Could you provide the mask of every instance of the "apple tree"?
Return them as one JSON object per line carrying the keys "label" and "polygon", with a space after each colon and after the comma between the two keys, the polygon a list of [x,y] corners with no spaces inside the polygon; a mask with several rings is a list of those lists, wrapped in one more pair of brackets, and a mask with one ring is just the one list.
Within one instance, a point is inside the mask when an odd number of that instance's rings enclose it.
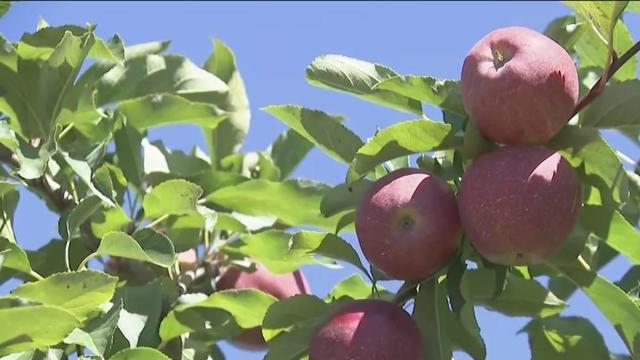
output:
{"label": "apple tree", "polygon": [[[637,77],[640,42],[634,41],[623,20],[631,12],[640,12],[637,1],[569,1],[571,14],[552,20],[543,33],[516,26],[482,34],[461,65],[461,79],[440,79],[427,75],[401,75],[385,65],[335,54],[317,56],[306,69],[307,82],[410,114],[413,118],[376,131],[364,140],[345,126],[341,115],[291,104],[266,106],[262,109],[289,127],[261,152],[243,152],[240,147],[250,128],[250,106],[232,49],[217,38],[207,62],[199,66],[184,56],[166,53],[169,41],[128,45],[117,33],[105,40],[96,35],[94,24],[53,26],[42,20],[15,43],[0,37],[0,284],[14,278],[21,283],[0,298],[0,359],[225,359],[218,342],[264,352],[268,360],[449,359],[459,350],[476,360],[488,357],[474,310],[480,306],[507,315],[531,318],[525,328],[533,359],[640,359],[640,166],[609,143],[600,130],[611,129],[640,145],[640,81]],[[33,251],[23,249],[12,227],[21,191],[33,192],[58,216],[58,237]],[[581,290],[610,322],[628,349],[626,354],[612,354],[588,317],[562,315],[570,295]],[[314,146],[347,167],[344,182],[331,185],[290,176]],[[199,127],[208,147],[185,152],[148,139],[148,129],[172,123]],[[301,265],[325,266],[327,270],[348,263],[360,272],[338,282],[328,294],[312,294]],[[629,271],[616,283],[605,278],[599,271],[618,256],[627,260]],[[427,118],[423,106],[440,108],[441,119]],[[0,2],[0,16],[10,10],[11,2]],[[355,247],[345,237],[349,232],[358,235]]]}

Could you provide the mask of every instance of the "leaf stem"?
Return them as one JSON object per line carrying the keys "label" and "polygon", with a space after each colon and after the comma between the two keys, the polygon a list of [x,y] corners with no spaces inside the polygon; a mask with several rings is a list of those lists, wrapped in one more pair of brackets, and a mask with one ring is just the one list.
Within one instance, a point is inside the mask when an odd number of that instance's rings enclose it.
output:
{"label": "leaf stem", "polygon": [[74,123],[70,123],[72,124],[67,125],[60,133],[58,136],[58,141],[61,139],[74,128]]}
{"label": "leaf stem", "polygon": [[67,238],[65,244],[65,252],[64,257],[65,255],[64,261],[65,259],[65,264],[67,271],[71,272],[70,261],[70,248],[71,238],[68,233],[67,236]]}
{"label": "leaf stem", "polygon": [[87,267],[87,265],[88,261],[95,257],[96,255],[97,254],[93,253],[89,255],[84,259],[82,261],[79,265],[78,268],[78,270],[80,270],[86,267]]}
{"label": "leaf stem", "polygon": [[32,268],[29,273],[32,277],[38,280],[42,280],[45,278],[34,270]]}
{"label": "leaf stem", "polygon": [[640,41],[639,41],[619,57],[613,57],[608,69],[593,86],[579,101],[571,117],[575,116],[598,96],[603,92],[605,85],[622,66],[639,52],[640,52]]}
{"label": "leaf stem", "polygon": [[148,224],[145,228],[150,229],[148,228],[152,228],[161,223],[168,218],[169,214],[165,214]]}

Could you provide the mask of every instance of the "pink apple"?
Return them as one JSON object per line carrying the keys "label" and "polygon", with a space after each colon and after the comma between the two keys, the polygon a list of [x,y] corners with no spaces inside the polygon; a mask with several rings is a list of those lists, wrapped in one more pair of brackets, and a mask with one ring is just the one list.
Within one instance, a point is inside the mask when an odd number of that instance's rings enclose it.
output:
{"label": "pink apple", "polygon": [[430,276],[446,265],[458,248],[461,229],[455,197],[448,185],[440,179],[420,170],[407,168],[393,171],[377,181],[369,190],[362,200],[357,210],[355,225],[359,241],[365,257],[378,269],[390,277],[405,280],[417,280]]}
{"label": "pink apple", "polygon": [[311,340],[309,352],[309,360],[422,360],[422,349],[420,332],[413,318],[400,307],[389,302],[378,300],[361,300],[349,303],[330,316],[316,331]]}
{"label": "pink apple", "polygon": [[464,175],[458,197],[460,216],[464,229],[471,243],[482,256],[495,263],[506,265],[527,265],[534,264],[551,255],[559,249],[575,224],[581,201],[580,182],[574,170],[560,154],[543,146],[523,145],[525,146],[507,146],[481,156],[473,162]]}
{"label": "pink apple", "polygon": [[506,144],[545,143],[556,134],[569,120],[575,108],[578,98],[579,82],[576,67],[570,55],[559,45],[551,39],[540,33],[524,27],[508,27],[494,30],[476,43],[465,58],[462,70],[461,88],[464,107],[479,130],[487,139]]}

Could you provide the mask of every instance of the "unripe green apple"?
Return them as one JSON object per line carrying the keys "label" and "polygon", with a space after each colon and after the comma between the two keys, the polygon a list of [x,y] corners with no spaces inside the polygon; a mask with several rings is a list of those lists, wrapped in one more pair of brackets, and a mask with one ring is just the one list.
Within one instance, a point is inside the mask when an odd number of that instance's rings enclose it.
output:
{"label": "unripe green apple", "polygon": [[464,107],[471,119],[479,130],[487,139],[504,144],[537,144],[544,143],[557,134],[570,118],[578,100],[579,81],[575,65],[570,55],[559,45],[551,39],[540,33],[524,27],[508,27],[492,31],[474,45],[464,60],[461,78],[461,88]]}
{"label": "unripe green apple", "polygon": [[[256,271],[252,272],[248,272],[244,271],[238,267],[232,266],[221,270],[222,274],[216,284],[218,290],[235,289],[257,289],[274,296],[279,299],[283,299],[300,294],[306,294],[310,293],[308,284],[302,272],[298,270],[292,273],[284,274],[276,274],[272,273],[262,265],[256,263]],[[244,330],[238,337],[232,340],[236,346],[250,350],[262,350],[266,349],[266,344],[260,327]]]}
{"label": "unripe green apple", "polygon": [[543,146],[531,145],[507,146],[483,155],[474,161],[464,174],[458,197],[460,216],[465,231],[471,243],[482,256],[495,263],[506,265],[529,265],[534,264],[551,255],[559,249],[575,225],[581,202],[581,191],[579,179],[570,164],[557,152]]}
{"label": "unripe green apple", "polygon": [[461,228],[455,196],[447,184],[438,178],[417,169],[406,168],[394,171],[381,178],[371,187],[362,200],[357,210],[355,225],[360,245],[365,256],[374,266],[389,277],[405,280],[417,280],[430,276],[446,265],[459,246]]}
{"label": "unripe green apple", "polygon": [[310,360],[422,360],[422,349],[420,332],[413,318],[399,306],[382,300],[359,300],[347,304],[329,317],[315,332],[310,343],[309,356]]}

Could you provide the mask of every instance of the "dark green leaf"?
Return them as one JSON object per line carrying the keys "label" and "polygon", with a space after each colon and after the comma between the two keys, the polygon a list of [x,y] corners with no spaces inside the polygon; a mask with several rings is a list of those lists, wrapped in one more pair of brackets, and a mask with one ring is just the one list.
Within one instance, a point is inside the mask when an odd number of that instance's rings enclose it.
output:
{"label": "dark green leaf", "polygon": [[126,349],[117,353],[110,358],[110,360],[171,360],[171,359],[156,349],[141,347],[139,348]]}
{"label": "dark green leaf", "polygon": [[98,197],[93,195],[81,200],[72,210],[71,210],[66,218],[65,226],[63,228],[65,233],[59,234],[65,239],[73,236],[74,232],[79,229],[81,225],[93,215],[102,205],[102,200]]}
{"label": "dark green leaf", "polygon": [[640,264],[640,233],[617,211],[602,206],[586,205],[581,209],[580,216],[580,223],[584,229],[596,235],[602,241],[604,241],[615,250],[626,257],[633,264]]}
{"label": "dark green leaf", "polygon": [[95,354],[102,356],[111,345],[113,334],[117,326],[120,313],[122,309],[122,301],[111,307],[109,311],[98,317],[92,319],[82,329],[76,328],[64,339],[64,343],[69,344],[76,344],[85,347]]}
{"label": "dark green leaf", "polygon": [[586,24],[582,22],[578,22],[575,15],[567,15],[556,18],[548,24],[544,31],[544,34],[552,39],[562,46],[566,50],[571,53],[574,51],[574,46],[575,44],[588,28]]}
{"label": "dark green leaf", "polygon": [[[143,286],[136,286],[128,285],[119,288],[116,293],[116,298],[120,298],[124,304],[124,308],[128,313],[143,317],[144,321],[144,327],[135,339],[128,339],[132,346],[145,346],[156,347],[160,342],[158,331],[162,309],[163,294],[161,280],[154,280]],[[130,327],[125,317],[121,328]]]}
{"label": "dark green leaf", "polygon": [[608,84],[605,88],[604,92],[591,103],[581,114],[581,121],[584,126],[592,126],[602,128],[613,128],[640,127],[640,80],[635,79],[622,82],[613,82]]}
{"label": "dark green leaf", "polygon": [[435,278],[423,281],[419,286],[415,301],[413,313],[413,317],[417,323],[420,330],[422,341],[422,347],[426,358],[437,360],[448,360],[452,358],[452,346],[445,325],[446,314],[449,310],[446,301],[446,287]]}
{"label": "dark green leaf", "polygon": [[11,1],[0,1],[0,17],[4,16],[9,10],[11,7]]}
{"label": "dark green leaf", "polygon": [[117,156],[117,164],[123,172],[128,180],[139,188],[141,188],[143,181],[143,169],[142,148],[141,146],[143,137],[139,130],[127,123],[122,125],[119,129],[114,132],[114,136],[115,148]]}
{"label": "dark green leaf", "polygon": [[364,179],[348,184],[344,183],[337,185],[327,192],[322,199],[320,206],[320,210],[323,215],[329,217],[350,209],[355,209],[366,192],[372,185],[374,182]]}

